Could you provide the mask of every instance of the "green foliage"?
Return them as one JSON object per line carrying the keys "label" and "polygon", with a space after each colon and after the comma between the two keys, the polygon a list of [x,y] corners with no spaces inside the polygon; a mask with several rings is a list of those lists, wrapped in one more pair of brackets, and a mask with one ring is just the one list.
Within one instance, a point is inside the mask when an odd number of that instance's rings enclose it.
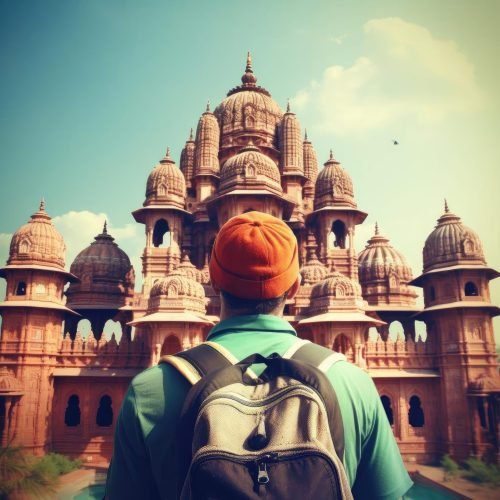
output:
{"label": "green foliage", "polygon": [[58,476],[80,467],[81,461],[71,460],[59,454],[51,453],[41,458],[26,454],[20,447],[0,447],[0,500],[7,500],[12,494],[22,494],[28,497],[37,498],[53,498],[58,482]]}
{"label": "green foliage", "polygon": [[451,478],[456,477],[460,472],[460,468],[459,464],[452,459],[447,453],[442,458],[440,462],[441,466],[445,469],[445,475],[444,479],[447,480]]}
{"label": "green foliage", "polygon": [[81,467],[83,461],[79,460],[73,460],[61,454],[51,452],[41,458],[40,461],[45,464],[48,470],[52,471],[57,476],[62,474],[66,474]]}
{"label": "green foliage", "polygon": [[495,486],[500,486],[500,467],[495,464],[488,464],[479,459],[474,457],[471,457],[464,461],[465,468],[463,474],[464,477],[472,481],[480,483],[489,483]]}

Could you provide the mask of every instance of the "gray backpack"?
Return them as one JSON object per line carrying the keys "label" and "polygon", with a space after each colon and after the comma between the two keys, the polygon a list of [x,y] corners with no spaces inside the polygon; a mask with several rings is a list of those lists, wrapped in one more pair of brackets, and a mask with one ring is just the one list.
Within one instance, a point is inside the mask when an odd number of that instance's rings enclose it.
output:
{"label": "gray backpack", "polygon": [[[336,396],[330,383],[324,373],[337,361],[345,359],[342,355],[307,341],[299,340],[284,356],[274,354],[266,358],[259,354],[255,354],[239,362],[223,347],[213,342],[207,342],[173,356],[164,356],[160,361],[174,365],[193,385],[184,403],[179,430],[179,470],[178,497],[182,499],[210,500],[292,499],[353,499],[342,461],[344,446],[342,419]],[[251,365],[264,363],[267,367],[259,377],[252,372]]]}

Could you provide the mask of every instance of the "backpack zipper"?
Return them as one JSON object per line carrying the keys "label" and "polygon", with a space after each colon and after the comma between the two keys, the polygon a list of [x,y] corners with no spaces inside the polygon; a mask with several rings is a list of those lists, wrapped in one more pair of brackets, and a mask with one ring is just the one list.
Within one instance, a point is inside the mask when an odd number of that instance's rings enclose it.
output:
{"label": "backpack zipper", "polygon": [[301,450],[291,451],[282,453],[272,452],[266,453],[257,457],[243,457],[227,452],[219,451],[215,452],[208,450],[202,452],[193,457],[192,466],[193,469],[208,461],[221,458],[247,466],[251,463],[255,464],[257,468],[257,476],[254,478],[258,485],[265,485],[272,481],[267,467],[269,463],[277,463],[310,456],[316,456],[325,460],[333,471],[337,493],[337,498],[343,498],[342,490],[346,487],[350,489],[348,485],[343,485],[336,464],[329,455],[310,449],[303,449]]}
{"label": "backpack zipper", "polygon": [[208,397],[200,406],[198,412],[199,413],[210,403],[215,400],[228,399],[238,402],[249,407],[256,407],[270,404],[276,401],[289,392],[296,391],[305,393],[310,396],[316,396],[317,394],[314,390],[302,385],[295,385],[286,387],[276,392],[270,397],[253,400],[243,398],[239,395],[231,392],[216,394]]}

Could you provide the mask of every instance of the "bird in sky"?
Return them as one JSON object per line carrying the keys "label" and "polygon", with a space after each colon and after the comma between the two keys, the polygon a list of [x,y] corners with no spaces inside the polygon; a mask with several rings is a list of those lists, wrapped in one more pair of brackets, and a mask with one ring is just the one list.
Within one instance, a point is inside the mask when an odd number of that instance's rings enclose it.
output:
{"label": "bird in sky", "polygon": [[397,140],[393,140],[393,145],[399,145],[399,142]]}

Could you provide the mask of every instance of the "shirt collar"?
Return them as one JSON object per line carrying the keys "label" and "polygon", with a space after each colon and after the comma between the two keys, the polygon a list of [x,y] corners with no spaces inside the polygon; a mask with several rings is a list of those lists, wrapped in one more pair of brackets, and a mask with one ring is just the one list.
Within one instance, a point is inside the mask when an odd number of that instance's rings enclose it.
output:
{"label": "shirt collar", "polygon": [[280,317],[274,315],[260,314],[255,315],[250,315],[234,316],[222,321],[212,328],[207,337],[207,341],[216,336],[225,333],[244,331],[259,331],[273,333],[285,333],[297,336],[295,329],[287,321]]}

